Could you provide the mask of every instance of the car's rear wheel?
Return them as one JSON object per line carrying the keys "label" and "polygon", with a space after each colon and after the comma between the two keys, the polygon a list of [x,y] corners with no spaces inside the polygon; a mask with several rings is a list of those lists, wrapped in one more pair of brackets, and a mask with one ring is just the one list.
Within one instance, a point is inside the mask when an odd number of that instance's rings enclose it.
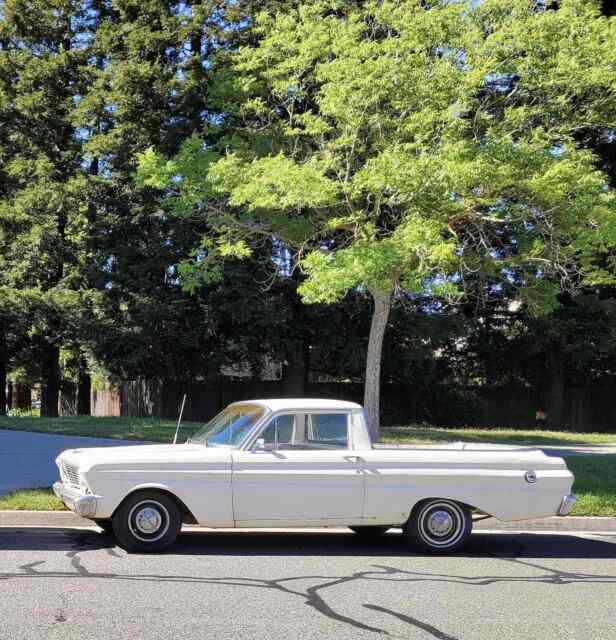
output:
{"label": "car's rear wheel", "polygon": [[388,526],[352,526],[348,528],[356,534],[364,538],[377,538],[382,536],[392,527]]}
{"label": "car's rear wheel", "polygon": [[459,550],[467,544],[472,531],[472,512],[467,506],[451,500],[441,499],[430,499],[417,504],[403,530],[409,545],[433,553],[446,554]]}
{"label": "car's rear wheel", "polygon": [[181,513],[174,499],[166,494],[156,491],[141,491],[127,497],[114,514],[112,520],[113,531],[120,546],[130,552],[156,552],[164,550],[173,544],[176,540],[181,528]]}

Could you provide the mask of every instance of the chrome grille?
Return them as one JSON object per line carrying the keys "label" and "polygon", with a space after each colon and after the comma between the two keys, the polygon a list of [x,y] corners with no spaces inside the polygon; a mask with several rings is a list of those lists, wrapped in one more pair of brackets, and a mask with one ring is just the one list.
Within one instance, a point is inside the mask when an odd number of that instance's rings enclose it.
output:
{"label": "chrome grille", "polygon": [[75,487],[79,488],[80,484],[79,481],[79,477],[77,467],[70,465],[66,463],[62,463],[62,466],[64,478],[69,484]]}

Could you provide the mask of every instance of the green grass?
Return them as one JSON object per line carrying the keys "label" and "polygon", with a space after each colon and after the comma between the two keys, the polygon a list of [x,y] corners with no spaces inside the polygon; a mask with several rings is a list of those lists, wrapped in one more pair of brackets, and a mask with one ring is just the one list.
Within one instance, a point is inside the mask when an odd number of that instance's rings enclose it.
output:
{"label": "green grass", "polygon": [[[146,440],[152,442],[170,443],[173,439],[176,427],[177,421],[154,418],[118,417],[80,417],[43,418],[33,417],[0,417],[0,429],[37,432],[42,433],[133,440]],[[201,427],[203,423],[191,422],[182,422],[178,440],[181,442],[194,433]]]}
{"label": "green grass", "polygon": [[459,441],[466,442],[487,442],[499,444],[532,445],[530,446],[553,445],[559,446],[616,444],[616,433],[582,433],[555,431],[465,428],[447,429],[418,425],[404,426],[386,427],[382,429],[380,441],[386,443],[415,444],[427,444]]}
{"label": "green grass", "polygon": [[[464,428],[446,429],[420,425],[384,427],[379,441],[386,443],[430,444],[455,441],[472,442],[489,442],[503,444],[536,445],[589,445],[616,444],[616,434],[602,433],[581,433],[554,431]],[[116,417],[71,417],[49,418],[27,417],[0,417],[0,429],[70,435],[133,440],[146,440],[152,442],[172,442],[177,421],[154,418]],[[183,441],[201,427],[203,423],[193,422],[182,422],[179,440]]]}
{"label": "green grass", "polygon": [[15,491],[6,495],[0,495],[0,510],[23,510],[46,511],[61,511],[66,509],[62,502],[58,499],[50,488],[40,488],[38,489],[32,489]]}
{"label": "green grass", "polygon": [[596,455],[594,456],[569,456],[566,460],[568,466],[575,476],[573,491],[577,498],[577,502],[571,515],[580,516],[616,516],[616,456],[608,455]]}

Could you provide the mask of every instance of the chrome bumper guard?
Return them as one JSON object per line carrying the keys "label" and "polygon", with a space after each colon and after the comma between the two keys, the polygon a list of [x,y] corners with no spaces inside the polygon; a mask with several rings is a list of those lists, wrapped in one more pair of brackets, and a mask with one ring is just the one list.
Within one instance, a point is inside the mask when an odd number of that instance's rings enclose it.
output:
{"label": "chrome bumper guard", "polygon": [[576,497],[571,494],[564,496],[561,502],[560,507],[558,511],[558,516],[564,516],[568,515],[571,511],[576,502]]}
{"label": "chrome bumper guard", "polygon": [[87,518],[91,518],[95,516],[97,507],[97,497],[92,495],[85,495],[68,488],[61,482],[55,482],[53,485],[53,490],[56,496],[65,504],[67,508],[74,512],[78,515]]}

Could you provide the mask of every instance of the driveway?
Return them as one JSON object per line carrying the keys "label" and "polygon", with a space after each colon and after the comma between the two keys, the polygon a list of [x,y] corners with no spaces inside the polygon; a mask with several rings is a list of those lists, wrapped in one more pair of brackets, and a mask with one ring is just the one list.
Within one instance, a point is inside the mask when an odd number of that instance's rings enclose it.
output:
{"label": "driveway", "polygon": [[616,615],[616,537],[542,534],[475,533],[467,552],[449,557],[428,556],[407,551],[400,534],[393,531],[377,542],[367,542],[345,530],[312,532],[194,532],[182,534],[177,547],[161,555],[128,555],[114,545],[112,539],[92,530],[0,528],[0,582],[10,597],[0,598],[1,635],[12,640],[112,638],[116,640],[186,638],[214,638],[218,640],[339,639],[473,640],[534,638],[567,640],[613,638]]}
{"label": "driveway", "polygon": [[53,435],[27,432],[7,431],[0,430],[0,494],[23,488],[49,487],[58,479],[58,471],[54,460],[60,452],[70,448],[112,446],[122,446],[140,444],[140,442],[72,436]]}

